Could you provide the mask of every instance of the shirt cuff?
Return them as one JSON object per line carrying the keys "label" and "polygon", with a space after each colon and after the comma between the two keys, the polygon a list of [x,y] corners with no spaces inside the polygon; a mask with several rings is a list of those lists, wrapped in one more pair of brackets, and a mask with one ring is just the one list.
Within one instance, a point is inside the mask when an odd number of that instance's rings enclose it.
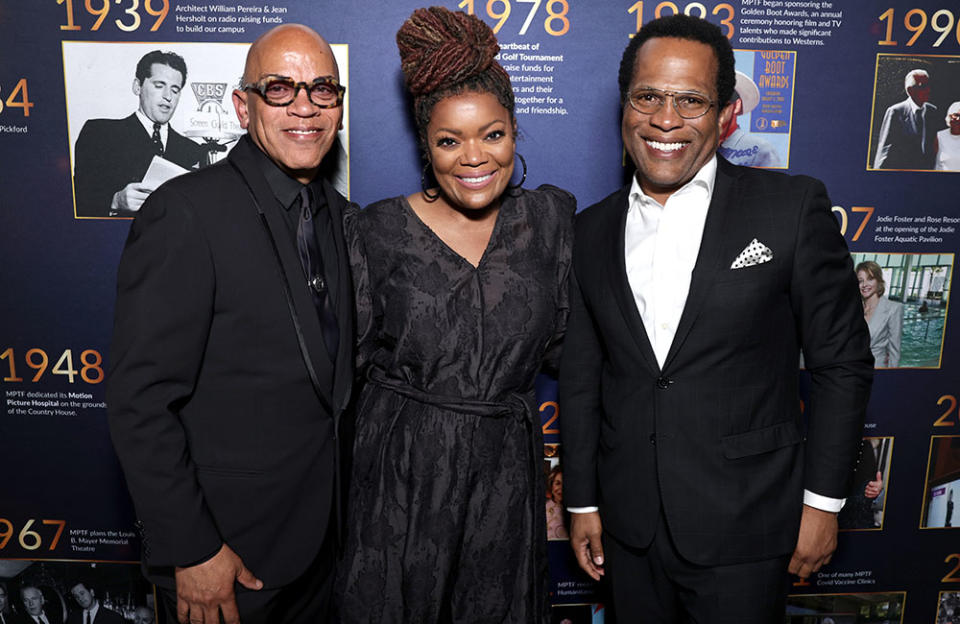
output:
{"label": "shirt cuff", "polygon": [[[841,510],[847,499],[838,499],[819,495],[808,490],[804,490],[804,504],[808,505],[817,509],[828,512],[837,513]],[[599,508],[595,506],[587,507],[568,507],[567,511],[571,513],[591,513],[599,511]]]}
{"label": "shirt cuff", "polygon": [[846,502],[846,498],[833,498],[817,494],[808,490],[804,490],[803,504],[807,505],[823,511],[834,513],[838,513],[842,508]]}
{"label": "shirt cuff", "polygon": [[222,542],[215,550],[203,557],[199,559],[185,565],[178,566],[178,567],[185,568],[196,566],[206,562],[210,560],[220,552],[220,550],[224,544]]}

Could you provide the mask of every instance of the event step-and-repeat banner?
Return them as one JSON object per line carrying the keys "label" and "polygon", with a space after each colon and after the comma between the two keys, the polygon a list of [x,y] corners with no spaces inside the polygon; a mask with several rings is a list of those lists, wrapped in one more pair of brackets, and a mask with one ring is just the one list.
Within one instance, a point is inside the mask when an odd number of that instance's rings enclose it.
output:
{"label": "event step-and-repeat banner", "polygon": [[[840,517],[842,532],[834,561],[790,593],[786,622],[800,624],[951,623],[960,621],[960,372],[957,331],[948,323],[960,216],[960,8],[947,1],[706,0],[445,0],[443,5],[477,14],[494,28],[502,45],[499,60],[512,77],[520,136],[518,147],[529,167],[528,186],[552,183],[574,192],[582,209],[628,181],[620,138],[617,72],[622,51],[637,28],[655,17],[683,11],[719,25],[736,49],[738,109],[720,151],[732,162],[812,175],[825,181],[859,274],[882,293],[869,322],[878,368],[864,431],[855,489]],[[360,0],[23,0],[0,5],[0,379],[0,606],[23,611],[23,588],[39,588],[49,610],[65,615],[80,609],[69,591],[79,584],[95,588],[103,604],[138,622],[151,622],[152,589],[140,578],[135,518],[107,431],[103,385],[113,314],[116,268],[134,207],[158,185],[174,175],[221,160],[242,134],[230,103],[250,41],[274,25],[297,21],[314,27],[333,43],[347,90],[345,123],[329,171],[336,186],[360,205],[418,190],[421,164],[393,37],[418,2]],[[558,447],[563,418],[553,382],[544,378],[539,385],[554,621],[604,622],[603,591],[577,570],[569,549]],[[187,70],[182,89],[159,99],[138,81],[137,63],[156,50],[178,56]],[[146,105],[168,119],[165,158],[143,157],[144,123],[133,113]]]}

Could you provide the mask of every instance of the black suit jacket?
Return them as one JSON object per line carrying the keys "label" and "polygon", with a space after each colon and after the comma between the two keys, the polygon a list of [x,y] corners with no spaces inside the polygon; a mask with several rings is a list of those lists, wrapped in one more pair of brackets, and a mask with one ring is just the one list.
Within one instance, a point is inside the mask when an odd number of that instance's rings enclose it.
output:
{"label": "black suit jacket", "polygon": [[[24,610],[16,613],[9,613],[4,615],[6,624],[36,624],[36,620],[28,614]],[[57,624],[56,619],[55,618],[51,620],[51,624]]]}
{"label": "black suit jacket", "polygon": [[324,347],[320,323],[301,269],[294,238],[280,213],[281,209],[254,160],[256,147],[245,136],[224,162],[169,181],[151,195],[132,225],[119,268],[116,313],[107,396],[111,433],[134,501],[142,532],[144,560],[154,581],[170,585],[169,566],[190,564],[209,556],[225,541],[268,587],[283,585],[296,578],[312,561],[325,538],[337,483],[337,436],[339,419],[349,399],[353,373],[353,301],[342,221],[345,212],[357,209],[324,182],[324,190],[339,254],[338,292],[333,295],[341,335],[335,368]]}
{"label": "black suit jacket", "polygon": [[[850,487],[872,375],[872,358],[852,263],[822,184],[812,179],[735,166],[720,158],[716,181],[686,304],[662,371],[658,365],[627,281],[624,254],[624,232],[629,186],[584,211],[577,219],[570,315],[561,370],[560,391],[564,503],[571,507],[599,505],[604,530],[629,545],[642,548],[651,543],[661,506],[678,550],[697,565],[720,565],[790,553],[796,543],[804,488],[825,496],[844,497]],[[813,381],[805,444],[798,391],[798,360],[801,346]],[[733,271],[730,265],[755,237],[773,251],[773,261]]]}
{"label": "black suit jacket", "polygon": [[[86,121],[75,144],[74,159],[74,182],[76,215],[83,217],[108,217],[113,195],[129,183],[142,180],[156,151],[152,139],[134,113],[123,119],[94,119]],[[205,153],[203,147],[195,142],[178,134],[172,127],[168,127],[168,136],[163,157],[187,169],[198,167]]]}
{"label": "black suit jacket", "polygon": [[934,170],[937,147],[936,133],[945,126],[943,118],[939,115],[936,107],[929,103],[924,103],[920,115],[919,124],[914,115],[912,100],[909,98],[891,106],[887,109],[883,118],[878,139],[878,146],[874,161],[874,168]]}
{"label": "black suit jacket", "polygon": [[[59,616],[60,611],[45,607],[43,612],[46,616],[48,621],[51,624],[64,624],[64,620],[60,614]],[[20,620],[13,620],[13,624],[36,624],[37,620],[32,616],[27,613],[25,609],[17,615]]]}
{"label": "black suit jacket", "polygon": [[[126,621],[122,615],[105,607],[101,604],[97,612],[96,618],[89,623],[91,624],[125,624]],[[68,617],[67,624],[84,624],[83,610],[72,612]]]}

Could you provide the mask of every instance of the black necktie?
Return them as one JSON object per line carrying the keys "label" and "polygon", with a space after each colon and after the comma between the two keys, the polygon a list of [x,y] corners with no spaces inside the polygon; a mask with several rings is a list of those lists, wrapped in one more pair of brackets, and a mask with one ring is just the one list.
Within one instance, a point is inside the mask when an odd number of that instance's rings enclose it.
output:
{"label": "black necktie", "polygon": [[152,140],[155,146],[156,154],[162,157],[164,153],[164,149],[163,144],[161,139],[160,130],[161,124],[155,122],[153,125],[153,129]]}
{"label": "black necktie", "polygon": [[327,287],[311,206],[310,189],[304,185],[299,194],[301,208],[297,231],[297,246],[301,262],[313,300],[319,316],[325,344],[331,359],[335,361],[339,342],[339,334],[337,322]]}

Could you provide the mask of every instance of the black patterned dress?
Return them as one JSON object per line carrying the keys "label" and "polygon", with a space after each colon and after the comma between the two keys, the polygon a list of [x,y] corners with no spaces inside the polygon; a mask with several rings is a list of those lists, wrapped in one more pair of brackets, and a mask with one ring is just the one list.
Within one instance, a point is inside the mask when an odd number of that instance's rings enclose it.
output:
{"label": "black patterned dress", "polygon": [[555,360],[567,317],[566,283],[570,260],[575,198],[558,188],[543,186],[536,190],[505,195],[487,248],[476,268],[455,252],[418,218],[404,197],[389,199],[371,205],[345,226],[355,243],[351,252],[357,295],[360,364],[367,377],[357,402],[357,423],[344,558],[337,572],[340,621],[370,623],[507,622],[528,624],[545,620],[547,583],[541,427],[534,397],[534,380],[543,365]]}

